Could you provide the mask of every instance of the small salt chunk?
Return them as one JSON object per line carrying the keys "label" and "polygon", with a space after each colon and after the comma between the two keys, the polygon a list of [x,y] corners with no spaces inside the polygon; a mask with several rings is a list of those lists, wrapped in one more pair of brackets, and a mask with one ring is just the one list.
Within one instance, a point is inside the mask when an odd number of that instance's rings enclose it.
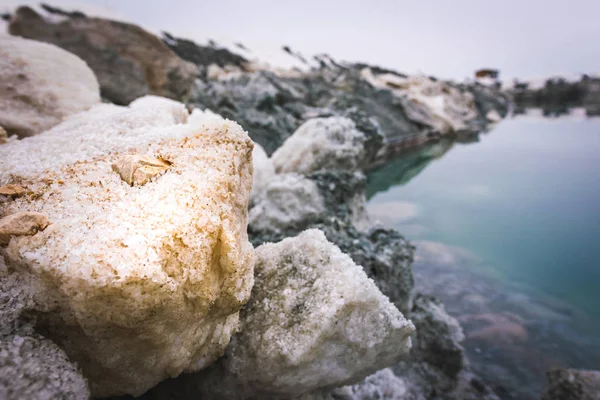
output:
{"label": "small salt chunk", "polygon": [[136,155],[125,155],[115,162],[112,166],[113,171],[117,172],[123,180],[132,186],[140,186],[146,184],[151,178],[164,172],[170,167],[170,163],[162,159]]}
{"label": "small salt chunk", "polygon": [[0,195],[4,196],[17,197],[21,196],[25,193],[25,189],[22,187],[18,185],[9,184],[4,186],[0,187]]}
{"label": "small salt chunk", "polygon": [[0,144],[4,144],[7,143],[8,139],[8,135],[6,131],[3,127],[0,126]]}
{"label": "small salt chunk", "polygon": [[39,231],[45,229],[50,223],[47,217],[43,214],[35,212],[19,212],[0,219],[0,244],[5,245],[9,243],[11,236],[30,236],[35,234]]}

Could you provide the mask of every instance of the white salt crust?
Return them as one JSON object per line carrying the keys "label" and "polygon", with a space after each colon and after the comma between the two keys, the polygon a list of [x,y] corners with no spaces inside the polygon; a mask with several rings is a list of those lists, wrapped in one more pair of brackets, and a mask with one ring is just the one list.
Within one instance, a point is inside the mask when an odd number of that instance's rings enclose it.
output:
{"label": "white salt crust", "polygon": [[333,387],[356,382],[382,368],[392,365],[409,352],[414,327],[378,289],[361,268],[337,247],[328,241],[321,230],[308,230],[295,237],[285,239],[278,243],[262,245],[256,249],[257,261],[255,275],[256,282],[250,300],[240,315],[240,332],[232,342],[225,357],[219,361],[205,380],[206,398],[287,398],[309,392],[322,387]]}
{"label": "white salt crust", "polygon": [[271,159],[277,173],[292,172],[306,174],[320,170],[357,170],[364,157],[364,143],[366,139],[365,135],[357,129],[352,119],[341,117],[331,117],[327,118],[313,118],[303,124],[274,152]]}
{"label": "white salt crust", "polygon": [[[0,204],[0,216],[26,211],[40,212],[47,216],[51,223],[44,231],[32,236],[11,238],[9,246],[0,250],[8,266],[18,273],[31,274],[43,289],[36,293],[37,310],[50,338],[56,341],[83,370],[94,396],[142,393],[167,377],[176,376],[185,370],[193,371],[208,365],[222,354],[237,326],[239,308],[248,299],[253,282],[253,250],[247,239],[247,204],[252,181],[252,142],[240,126],[233,122],[196,112],[194,124],[187,124],[188,116],[183,105],[164,99],[149,98],[138,100],[130,107],[100,105],[87,112],[77,115],[43,134],[0,146],[0,185],[19,184],[27,189],[26,196]],[[124,154],[141,154],[166,160],[171,164],[167,171],[142,186],[130,187],[110,166]]]}

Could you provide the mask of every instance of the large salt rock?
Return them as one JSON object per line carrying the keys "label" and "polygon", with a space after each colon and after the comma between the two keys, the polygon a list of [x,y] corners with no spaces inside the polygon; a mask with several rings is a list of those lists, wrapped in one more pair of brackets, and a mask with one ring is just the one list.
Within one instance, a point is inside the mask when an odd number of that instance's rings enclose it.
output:
{"label": "large salt rock", "polygon": [[[100,94],[98,82],[92,70],[78,57],[53,45],[6,35],[0,35],[0,126],[11,135],[15,134],[21,137],[32,136],[50,128],[59,123],[67,116],[83,111],[100,102]],[[6,135],[0,134],[0,143],[6,142]]]}
{"label": "large salt rock", "polygon": [[304,174],[320,170],[354,170],[360,167],[366,156],[365,147],[367,136],[356,128],[355,124],[351,119],[342,117],[330,117],[328,118],[316,118],[309,120],[302,125],[273,153],[272,158],[275,169],[278,173],[287,172],[294,172]]}
{"label": "large salt rock", "polygon": [[392,364],[408,352],[414,327],[376,287],[359,266],[326,239],[320,230],[308,230],[296,237],[285,239],[279,243],[262,245],[256,249],[255,285],[250,300],[241,313],[241,331],[232,342],[225,356],[211,370],[205,381],[207,398],[287,398],[323,387],[337,386],[356,382],[378,370]]}
{"label": "large salt rock", "polygon": [[263,193],[275,176],[275,172],[273,164],[262,147],[255,143],[253,153],[253,183],[250,198],[250,202],[252,203]]}
{"label": "large salt rock", "polygon": [[[0,215],[7,216],[27,211],[43,214],[50,224],[38,233],[10,237],[6,247],[0,247],[0,256],[4,256],[7,269],[14,274],[26,276],[34,305],[29,307],[37,316],[37,328],[64,349],[70,358],[81,366],[94,396],[129,394],[139,395],[165,378],[205,367],[222,354],[237,326],[238,311],[248,298],[253,284],[253,249],[247,239],[247,204],[252,181],[251,168],[252,141],[235,122],[216,119],[190,125],[183,105],[158,102],[154,99],[130,108],[111,105],[101,105],[35,137],[0,146],[0,185],[17,184],[27,190],[26,195],[0,203]],[[165,161],[168,168],[132,187],[111,166],[126,155],[140,155]]]}
{"label": "large salt rock", "polygon": [[274,176],[263,192],[259,194],[257,199],[254,199],[254,204],[249,213],[249,223],[252,230],[257,231],[269,230],[278,232],[296,225],[303,225],[311,219],[325,212],[325,205],[315,182],[297,174],[280,174]]}
{"label": "large salt rock", "polygon": [[103,96],[117,104],[127,104],[138,97],[150,94],[154,94],[180,100],[188,95],[197,73],[197,66],[181,59],[157,37],[135,25],[106,19],[87,17],[81,14],[75,15],[65,13],[58,19],[46,19],[30,7],[19,7],[8,25],[11,34],[55,44],[81,57],[97,75]]}

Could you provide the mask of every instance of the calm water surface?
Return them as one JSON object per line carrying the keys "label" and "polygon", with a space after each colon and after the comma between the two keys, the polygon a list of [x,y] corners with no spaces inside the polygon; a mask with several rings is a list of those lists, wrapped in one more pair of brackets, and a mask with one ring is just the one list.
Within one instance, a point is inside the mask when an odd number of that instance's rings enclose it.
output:
{"label": "calm water surface", "polygon": [[443,141],[400,157],[368,176],[369,213],[384,225],[396,228],[417,245],[417,258],[414,268],[418,290],[438,295],[445,301],[450,312],[461,320],[467,334],[466,348],[476,370],[490,381],[503,398],[537,398],[545,383],[544,372],[551,367],[600,368],[600,173],[600,120],[573,116],[551,119],[527,116],[504,120],[491,132],[480,135],[478,142],[462,143]]}
{"label": "calm water surface", "polygon": [[[386,225],[394,226],[411,239],[436,241],[470,250],[507,279],[529,284],[600,318],[600,119],[567,118],[553,119],[520,117],[504,121],[491,132],[480,136],[480,142],[468,144],[441,143],[408,156],[422,158],[388,190],[370,179],[370,194],[380,189],[369,201],[369,211]],[[394,165],[387,165],[392,170],[383,173],[393,179]]]}

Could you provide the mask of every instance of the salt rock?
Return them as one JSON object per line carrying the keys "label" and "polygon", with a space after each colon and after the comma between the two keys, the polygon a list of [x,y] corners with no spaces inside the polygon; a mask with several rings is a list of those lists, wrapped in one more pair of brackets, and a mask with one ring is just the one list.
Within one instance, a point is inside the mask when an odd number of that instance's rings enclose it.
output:
{"label": "salt rock", "polygon": [[4,186],[0,187],[0,196],[14,197],[18,197],[24,194],[25,190],[22,186],[9,184]]}
{"label": "salt rock", "polygon": [[12,236],[29,236],[34,235],[38,232],[44,230],[50,223],[45,215],[37,212],[19,212],[0,219],[0,245],[8,244]]}
{"label": "salt rock", "polygon": [[102,18],[88,17],[81,14],[63,13],[59,18],[55,15],[45,17],[28,6],[21,6],[14,13],[7,28],[11,34],[54,44],[80,57],[88,64],[98,77],[103,97],[116,104],[128,104],[137,98],[150,94],[181,100],[188,96],[199,69],[193,64],[180,58],[161,41],[158,37],[136,25]]}
{"label": "salt rock", "polygon": [[[78,57],[54,45],[7,35],[0,35],[0,126],[10,134],[25,137],[35,135],[58,124],[66,117],[85,110],[100,102],[100,91],[98,82],[94,74],[84,61]],[[6,134],[0,134],[0,143],[6,142]]]}
{"label": "salt rock", "polygon": [[361,72],[361,76],[368,82],[376,88],[389,90],[398,97],[404,111],[409,119],[421,125],[427,126],[443,134],[447,134],[468,129],[470,124],[478,115],[476,108],[474,95],[469,92],[461,91],[456,87],[445,82],[418,75],[402,77],[398,75],[386,73],[380,74],[374,74],[370,68],[364,68]]}
{"label": "salt rock", "polygon": [[52,342],[36,335],[18,334],[0,337],[0,398],[7,400],[36,399],[59,399],[88,400],[90,395],[88,387],[85,380],[76,367],[68,359],[65,353]]}
{"label": "salt rock", "polygon": [[333,387],[357,382],[380,369],[392,365],[408,352],[414,327],[376,287],[359,266],[326,239],[320,230],[307,230],[296,237],[285,239],[278,243],[262,245],[256,249],[255,285],[250,300],[240,315],[240,332],[232,342],[225,356],[211,370],[211,374],[205,380],[207,384],[206,398],[289,398],[324,387]]}
{"label": "salt rock", "polygon": [[140,186],[146,184],[152,178],[164,172],[170,167],[169,163],[159,158],[152,158],[147,156],[133,155],[125,155],[115,162],[112,166],[113,171],[117,172],[123,180],[132,186]]}
{"label": "salt rock", "polygon": [[[239,309],[248,300],[253,282],[253,249],[247,239],[247,206],[252,178],[252,142],[239,125],[230,121],[213,119],[190,125],[177,107],[154,102],[145,106],[129,107],[101,105],[68,120],[43,134],[0,146],[0,186],[16,181],[36,194],[0,203],[0,216],[21,212],[40,212],[53,223],[33,236],[11,237],[7,247],[0,248],[8,269],[29,278],[38,329],[64,349],[70,359],[80,365],[95,397],[125,394],[139,395],[166,378],[203,368],[221,356],[237,326]],[[143,154],[168,161],[169,169],[144,185],[131,187],[110,167],[124,155]]]}
{"label": "salt rock", "polygon": [[375,373],[369,376],[363,381],[357,384],[329,390],[317,391],[297,398],[297,400],[370,400],[374,399],[385,400],[392,400],[409,399],[407,387],[409,386],[403,378],[396,376],[390,368],[386,368]]}
{"label": "salt rock", "polygon": [[262,147],[255,142],[253,153],[253,183],[250,198],[250,202],[253,203],[266,188],[275,176],[275,172],[273,164]]}
{"label": "salt rock", "polygon": [[320,170],[354,170],[360,167],[362,162],[366,155],[365,146],[367,139],[364,133],[358,130],[351,119],[342,117],[331,117],[327,118],[318,118],[310,119],[299,127],[272,155],[272,161],[278,173],[293,172],[304,174]]}
{"label": "salt rock", "polygon": [[0,144],[4,144],[8,142],[8,135],[6,131],[3,127],[0,126]]}
{"label": "salt rock", "polygon": [[297,174],[280,174],[274,176],[264,190],[253,200],[254,204],[249,213],[249,224],[252,229],[257,231],[268,230],[277,232],[294,225],[303,225],[308,220],[325,212],[325,207],[323,199],[319,192],[317,185],[311,180]]}

